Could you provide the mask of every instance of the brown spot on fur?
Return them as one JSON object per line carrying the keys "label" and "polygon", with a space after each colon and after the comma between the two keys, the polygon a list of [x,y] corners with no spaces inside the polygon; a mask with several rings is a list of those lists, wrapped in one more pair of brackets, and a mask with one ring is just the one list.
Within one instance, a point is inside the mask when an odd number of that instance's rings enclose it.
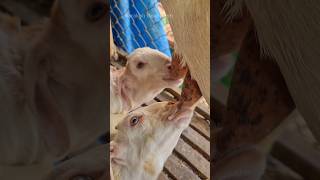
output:
{"label": "brown spot on fur", "polygon": [[258,143],[273,131],[288,115],[295,107],[279,68],[272,59],[262,59],[260,55],[260,49],[255,37],[253,29],[247,36],[240,51],[239,59],[237,62],[232,80],[232,85],[230,89],[229,94],[227,111],[222,122],[222,126],[223,130],[217,134],[217,148],[220,152],[217,154],[222,154],[240,146],[245,145]]}
{"label": "brown spot on fur", "polygon": [[153,176],[156,174],[154,165],[153,160],[147,160],[144,164],[144,170],[149,174]]}

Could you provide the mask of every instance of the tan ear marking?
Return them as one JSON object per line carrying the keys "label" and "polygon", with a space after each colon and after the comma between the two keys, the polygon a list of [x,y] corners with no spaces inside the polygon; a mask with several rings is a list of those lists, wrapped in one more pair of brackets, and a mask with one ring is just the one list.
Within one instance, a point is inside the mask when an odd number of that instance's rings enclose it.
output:
{"label": "tan ear marking", "polygon": [[147,160],[144,164],[144,170],[149,174],[153,176],[156,174],[154,164],[152,160]]}

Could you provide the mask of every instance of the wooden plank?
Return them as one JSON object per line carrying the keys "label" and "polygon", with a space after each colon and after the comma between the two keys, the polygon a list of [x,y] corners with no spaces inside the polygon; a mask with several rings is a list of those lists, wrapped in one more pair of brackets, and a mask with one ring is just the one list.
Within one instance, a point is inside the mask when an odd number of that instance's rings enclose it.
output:
{"label": "wooden plank", "polygon": [[170,180],[170,178],[163,172],[161,172],[158,178],[158,180]]}
{"label": "wooden plank", "polygon": [[188,180],[188,179],[192,180],[196,180],[200,179],[197,174],[196,174],[189,168],[177,157],[173,154],[168,158],[168,159],[165,164],[165,168],[172,177],[173,175],[173,179],[182,180]]}
{"label": "wooden plank", "polygon": [[196,109],[197,112],[202,115],[208,120],[212,120],[210,118],[210,108],[208,104],[207,103],[204,98],[202,98]]}
{"label": "wooden plank", "polygon": [[188,127],[182,134],[181,138],[185,141],[206,158],[209,160],[210,158],[210,142],[196,131],[192,128]]}
{"label": "wooden plank", "polygon": [[202,135],[208,140],[210,140],[210,126],[206,120],[199,116],[195,113],[195,114],[190,124],[190,128],[191,127]]}
{"label": "wooden plank", "polygon": [[303,176],[305,179],[312,180],[318,180],[320,176],[320,152],[315,149],[312,145],[306,142],[304,138],[299,135],[296,131],[292,131],[286,130],[283,134],[275,144],[272,151],[272,155],[278,159],[292,169]]}
{"label": "wooden plank", "polygon": [[169,93],[165,91],[164,91],[161,93],[156,97],[158,101],[170,101],[175,99],[178,100],[177,98],[170,93]]}
{"label": "wooden plank", "polygon": [[181,139],[178,142],[177,146],[176,146],[174,151],[176,152],[178,157],[186,162],[189,166],[193,168],[193,170],[199,173],[200,178],[203,179],[209,179],[210,175],[210,164],[208,160],[206,158],[196,151],[189,145]]}

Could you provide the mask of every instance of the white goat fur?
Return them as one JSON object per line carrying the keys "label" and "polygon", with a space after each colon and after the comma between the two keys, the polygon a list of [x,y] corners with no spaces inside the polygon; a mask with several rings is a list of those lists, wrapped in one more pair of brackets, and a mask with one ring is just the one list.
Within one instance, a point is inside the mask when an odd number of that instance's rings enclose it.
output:
{"label": "white goat fur", "polygon": [[[184,117],[172,120],[168,120],[168,117],[172,115],[176,112],[175,105],[169,105],[168,102],[158,102],[136,110],[128,114],[118,125],[119,132],[111,143],[111,148],[114,149],[111,153],[113,175],[115,180],[156,180],[158,176],[161,172],[166,161],[171,154],[178,141],[183,130],[189,126],[193,113],[194,106],[183,111],[178,110],[185,114]],[[131,127],[129,122],[132,117],[142,115],[143,120],[135,127]]]}

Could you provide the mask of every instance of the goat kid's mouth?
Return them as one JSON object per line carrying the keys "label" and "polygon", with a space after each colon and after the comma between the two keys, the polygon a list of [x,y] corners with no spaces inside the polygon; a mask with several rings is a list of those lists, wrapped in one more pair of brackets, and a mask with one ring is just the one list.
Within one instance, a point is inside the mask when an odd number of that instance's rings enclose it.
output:
{"label": "goat kid's mouth", "polygon": [[186,65],[183,65],[181,64],[182,60],[182,56],[181,56],[177,54],[173,54],[172,60],[169,65],[168,63],[167,66],[167,74],[168,75],[164,76],[163,80],[172,82],[173,81],[182,81],[182,79],[186,76],[188,69]]}
{"label": "goat kid's mouth", "polygon": [[177,84],[177,85],[182,83],[183,81],[183,79],[182,78],[178,78],[170,77],[170,75],[164,77],[161,79],[168,83],[173,84]]}
{"label": "goat kid's mouth", "polygon": [[187,71],[185,71],[185,68],[177,69],[176,67],[175,69],[169,70],[166,75],[164,75],[162,79],[165,81],[182,81],[185,76]]}

